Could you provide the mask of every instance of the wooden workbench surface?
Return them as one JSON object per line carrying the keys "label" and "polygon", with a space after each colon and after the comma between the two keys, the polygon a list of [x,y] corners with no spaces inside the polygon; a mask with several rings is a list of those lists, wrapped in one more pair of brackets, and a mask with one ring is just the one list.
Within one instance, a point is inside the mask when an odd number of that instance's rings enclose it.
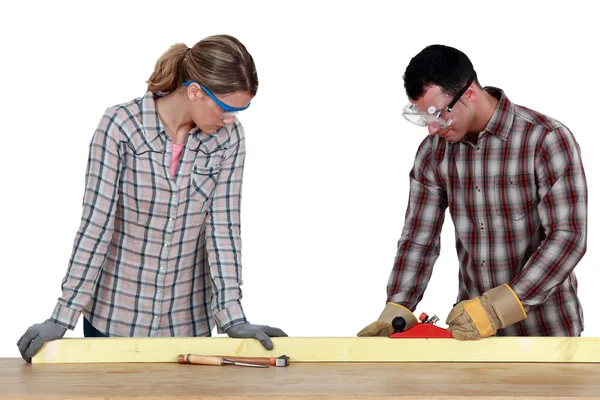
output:
{"label": "wooden workbench surface", "polygon": [[72,399],[123,399],[135,397],[146,400],[171,398],[186,399],[297,399],[388,399],[392,398],[415,399],[486,399],[490,398],[533,399],[581,399],[600,398],[600,364],[558,363],[298,363],[285,367],[255,368],[226,366],[220,367],[163,363],[38,364],[27,364],[20,359],[0,359],[0,399],[29,399],[33,398]]}

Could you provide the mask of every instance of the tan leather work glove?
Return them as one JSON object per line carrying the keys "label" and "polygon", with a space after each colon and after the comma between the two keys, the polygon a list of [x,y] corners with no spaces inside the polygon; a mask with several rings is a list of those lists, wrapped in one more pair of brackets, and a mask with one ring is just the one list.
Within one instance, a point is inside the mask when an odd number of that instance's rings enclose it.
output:
{"label": "tan leather work glove", "polygon": [[358,332],[357,336],[361,337],[378,336],[388,336],[395,331],[392,326],[392,322],[395,317],[403,317],[406,322],[405,330],[415,325],[418,321],[417,317],[408,309],[396,303],[388,302],[386,306],[377,321],[370,324]]}
{"label": "tan leather work glove", "polygon": [[446,321],[449,326],[448,330],[452,332],[453,337],[460,340],[475,340],[495,335],[498,329],[503,328],[525,319],[527,315],[518,297],[509,285],[505,284],[491,289],[485,292],[482,296],[472,299],[463,301],[457,304],[451,311]]}

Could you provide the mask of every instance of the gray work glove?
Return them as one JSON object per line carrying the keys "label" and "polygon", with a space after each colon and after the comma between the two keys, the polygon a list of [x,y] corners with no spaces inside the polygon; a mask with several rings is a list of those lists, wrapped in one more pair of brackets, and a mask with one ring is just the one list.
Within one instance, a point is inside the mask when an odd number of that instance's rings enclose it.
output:
{"label": "gray work glove", "polygon": [[264,325],[256,325],[248,323],[243,323],[239,324],[233,325],[226,330],[226,332],[229,337],[240,338],[254,338],[260,341],[264,348],[268,350],[273,350],[273,343],[269,337],[287,337],[288,335],[284,332],[281,329]]}
{"label": "gray work glove", "polygon": [[28,328],[24,335],[19,340],[17,343],[20,352],[24,360],[29,363],[34,355],[40,350],[45,342],[62,338],[66,331],[66,329],[48,320],[40,324],[35,324]]}

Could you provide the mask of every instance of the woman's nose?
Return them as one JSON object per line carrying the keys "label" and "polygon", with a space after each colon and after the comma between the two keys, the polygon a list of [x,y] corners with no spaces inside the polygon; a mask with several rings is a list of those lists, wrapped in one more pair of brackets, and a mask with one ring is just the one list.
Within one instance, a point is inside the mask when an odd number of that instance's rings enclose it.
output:
{"label": "woman's nose", "polygon": [[228,116],[230,117],[224,117],[222,121],[223,121],[224,124],[228,125],[233,124],[234,118],[236,117],[232,116]]}

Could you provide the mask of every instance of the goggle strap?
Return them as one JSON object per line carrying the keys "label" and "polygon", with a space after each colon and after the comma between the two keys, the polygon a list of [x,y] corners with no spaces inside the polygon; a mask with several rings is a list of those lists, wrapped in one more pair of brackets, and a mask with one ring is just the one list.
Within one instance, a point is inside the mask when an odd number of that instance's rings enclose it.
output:
{"label": "goggle strap", "polygon": [[446,108],[447,112],[451,112],[453,108],[460,98],[465,92],[471,84],[473,82],[475,75],[475,71],[472,71],[472,72],[467,82],[462,88],[455,96],[453,100],[451,102]]}
{"label": "goggle strap", "polygon": [[[201,84],[199,84],[203,91],[218,105],[226,112],[237,112],[246,110],[250,105],[250,103],[244,107],[240,108],[230,106],[224,103],[218,99],[216,97],[213,93],[204,86]],[[199,83],[193,80],[190,80],[188,81],[183,82],[183,86],[188,86],[192,83]]]}

